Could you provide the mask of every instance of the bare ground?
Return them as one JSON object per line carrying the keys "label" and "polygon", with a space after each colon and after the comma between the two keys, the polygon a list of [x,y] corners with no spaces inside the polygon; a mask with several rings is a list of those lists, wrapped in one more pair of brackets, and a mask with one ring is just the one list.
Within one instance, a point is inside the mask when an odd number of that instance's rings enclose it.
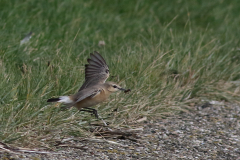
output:
{"label": "bare ground", "polygon": [[155,159],[215,159],[219,160],[224,159],[236,159],[240,160],[240,105],[224,103],[226,104],[211,105],[207,103],[201,106],[196,106],[192,111],[182,113],[173,117],[169,117],[166,119],[150,120],[142,120],[142,122],[137,124],[135,130],[118,131],[112,131],[106,128],[104,129],[100,129],[98,133],[105,138],[92,137],[83,139],[73,138],[65,139],[60,142],[56,142],[56,150],[50,152],[48,151],[41,153],[35,150],[29,150],[13,149],[5,144],[0,144],[0,159],[74,159],[144,159],[148,160]]}

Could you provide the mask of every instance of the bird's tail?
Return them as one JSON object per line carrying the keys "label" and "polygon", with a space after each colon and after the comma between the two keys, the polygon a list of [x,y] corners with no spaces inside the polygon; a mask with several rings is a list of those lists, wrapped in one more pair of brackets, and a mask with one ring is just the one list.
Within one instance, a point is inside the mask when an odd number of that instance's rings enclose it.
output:
{"label": "bird's tail", "polygon": [[57,102],[61,99],[59,98],[50,98],[52,99],[48,99],[47,102]]}
{"label": "bird's tail", "polygon": [[69,104],[74,102],[73,101],[69,96],[61,96],[58,98],[52,98],[47,100],[47,102],[61,102],[65,104]]}

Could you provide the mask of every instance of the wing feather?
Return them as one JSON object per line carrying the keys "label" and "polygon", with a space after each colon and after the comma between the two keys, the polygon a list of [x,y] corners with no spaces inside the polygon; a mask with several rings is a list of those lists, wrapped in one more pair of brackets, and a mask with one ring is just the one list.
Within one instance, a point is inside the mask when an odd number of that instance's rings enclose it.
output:
{"label": "wing feather", "polygon": [[85,81],[84,83],[79,90],[80,91],[86,88],[99,84],[103,84],[109,76],[109,70],[108,65],[107,65],[105,60],[104,59],[98,52],[94,51],[95,52],[90,54],[90,58],[86,61],[88,61],[88,64],[85,65]]}
{"label": "wing feather", "polygon": [[97,94],[101,92],[101,89],[99,88],[92,87],[94,88],[89,88],[91,89],[87,88],[82,90],[74,95],[73,98],[75,99],[75,103],[73,105],[85,99],[85,98],[92,97],[93,97]]}

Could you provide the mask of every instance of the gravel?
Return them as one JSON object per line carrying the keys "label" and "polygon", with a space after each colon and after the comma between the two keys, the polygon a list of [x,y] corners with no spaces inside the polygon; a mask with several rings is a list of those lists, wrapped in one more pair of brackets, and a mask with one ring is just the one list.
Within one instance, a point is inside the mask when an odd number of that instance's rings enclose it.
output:
{"label": "gravel", "polygon": [[41,153],[17,153],[0,150],[0,159],[8,158],[9,159],[33,159],[37,160],[54,159],[108,159],[112,160],[119,159],[144,159],[148,160],[161,159],[218,159],[216,160],[227,159],[240,160],[240,109],[239,105],[226,103],[221,105],[215,105],[205,104],[201,106],[197,106],[192,110],[187,113],[185,112],[175,116],[176,117],[168,117],[167,119],[147,120],[135,124],[135,128],[142,128],[142,132],[141,129],[133,134],[118,136],[113,135],[102,139],[93,138],[85,139],[70,139],[60,144],[54,152],[50,152],[45,154]]}

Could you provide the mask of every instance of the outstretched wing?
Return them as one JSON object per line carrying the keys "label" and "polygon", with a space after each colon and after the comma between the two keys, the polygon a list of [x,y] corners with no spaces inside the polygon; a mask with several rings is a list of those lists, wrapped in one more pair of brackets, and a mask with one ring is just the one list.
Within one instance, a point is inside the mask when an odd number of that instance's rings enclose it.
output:
{"label": "outstretched wing", "polygon": [[80,91],[88,87],[95,86],[93,85],[99,84],[103,84],[109,76],[109,69],[107,65],[105,60],[103,58],[98,52],[94,51],[95,52],[90,54],[90,59],[88,59],[88,64],[85,65],[85,81],[84,83],[79,90]]}

